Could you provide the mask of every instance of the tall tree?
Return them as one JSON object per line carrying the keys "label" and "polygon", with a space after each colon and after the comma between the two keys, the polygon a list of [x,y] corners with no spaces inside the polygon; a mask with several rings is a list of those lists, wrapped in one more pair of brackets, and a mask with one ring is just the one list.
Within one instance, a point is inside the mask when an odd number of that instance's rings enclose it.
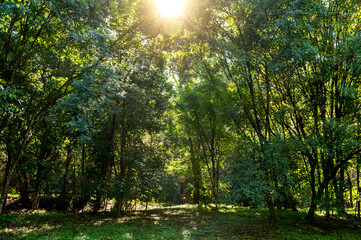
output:
{"label": "tall tree", "polygon": [[359,3],[352,1],[311,1],[307,2],[293,1],[283,13],[284,17],[278,22],[279,29],[275,31],[280,48],[275,60],[274,70],[278,72],[279,83],[277,89],[283,97],[282,107],[285,111],[283,124],[290,135],[299,142],[300,152],[307,160],[312,197],[308,217],[312,218],[317,207],[317,203],[322,199],[324,192],[328,194],[329,183],[333,183],[336,196],[339,213],[344,213],[344,180],[348,162],[357,156],[361,150],[358,143],[359,121],[358,107],[360,82],[358,49],[360,45],[359,31],[356,26],[359,19]]}
{"label": "tall tree", "polygon": [[[7,157],[0,202],[0,212],[4,209],[10,179],[28,144],[31,140],[36,122],[44,118],[49,110],[58,100],[63,98],[71,92],[74,80],[82,78],[84,69],[91,69],[100,60],[96,53],[99,47],[93,47],[97,41],[101,42],[101,31],[97,32],[104,15],[99,3],[94,1],[31,1],[10,1],[2,2],[0,6],[2,14],[0,32],[1,45],[0,50],[0,79],[2,88],[7,89],[7,97],[10,101],[7,108],[1,112],[1,135],[2,143],[6,145]],[[16,99],[16,103],[11,99]]]}
{"label": "tall tree", "polygon": [[[194,201],[199,204],[200,191],[203,186],[208,187],[211,193],[211,200],[218,206],[218,196],[220,185],[221,172],[224,167],[224,163],[225,155],[228,149],[227,134],[225,128],[225,121],[221,103],[215,92],[212,90],[212,86],[207,82],[193,82],[189,78],[187,86],[178,90],[180,96],[176,103],[179,109],[179,122],[185,132],[184,142],[187,147],[190,154],[191,165],[193,174],[194,192]],[[204,176],[204,183],[202,183],[202,168],[206,173]],[[206,186],[205,182],[210,182],[210,186]]]}

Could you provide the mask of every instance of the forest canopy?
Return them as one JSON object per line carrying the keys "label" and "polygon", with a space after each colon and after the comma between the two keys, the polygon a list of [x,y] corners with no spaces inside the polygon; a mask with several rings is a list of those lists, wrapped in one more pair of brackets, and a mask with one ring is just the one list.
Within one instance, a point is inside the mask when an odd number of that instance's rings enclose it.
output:
{"label": "forest canopy", "polygon": [[38,209],[44,199],[55,198],[54,210],[79,211],[89,204],[94,211],[104,210],[109,202],[113,202],[113,209],[117,214],[131,208],[134,201],[174,204],[187,203],[218,206],[222,204],[269,208],[270,218],[275,218],[275,208],[308,209],[308,218],[313,218],[317,210],[329,215],[334,211],[340,216],[347,216],[347,208],[354,208],[360,217],[361,108],[361,8],[359,1],[315,0],[195,0],[173,1],[151,0],[4,0],[0,2],[0,175],[1,183],[0,214],[7,212],[7,197],[17,195],[19,208]]}

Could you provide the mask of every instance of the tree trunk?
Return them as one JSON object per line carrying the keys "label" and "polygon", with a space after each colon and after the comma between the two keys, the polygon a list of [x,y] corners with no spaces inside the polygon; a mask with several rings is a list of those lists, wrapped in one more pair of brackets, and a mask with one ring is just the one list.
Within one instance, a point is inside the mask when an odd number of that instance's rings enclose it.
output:
{"label": "tree trunk", "polygon": [[1,191],[0,202],[0,215],[4,213],[7,199],[7,193],[9,186],[10,182],[10,178],[15,170],[16,166],[23,154],[27,141],[29,137],[29,131],[28,131],[23,134],[23,138],[18,151],[16,154],[10,146],[13,144],[6,143],[7,159],[3,181],[3,186]]}
{"label": "tree trunk", "polygon": [[297,208],[297,204],[295,200],[292,196],[289,196],[290,200],[291,206],[292,211],[297,212],[298,212]]}
{"label": "tree trunk", "polygon": [[123,202],[122,197],[118,197],[116,201],[116,214],[119,219],[122,209]]}
{"label": "tree trunk", "polygon": [[316,193],[316,190],[314,194],[313,192],[312,195],[310,207],[306,218],[308,219],[312,219],[317,208],[317,201],[318,203],[321,199],[323,194],[323,192],[328,184],[329,184],[331,177],[329,176],[326,178],[325,176],[323,181],[320,185]]}
{"label": "tree trunk", "polygon": [[315,200],[313,196],[312,198],[309,210],[306,218],[308,219],[312,219],[314,216],[314,214],[317,208],[317,203],[316,205]]}
{"label": "tree trunk", "polygon": [[19,187],[20,197],[20,201],[22,208],[23,208],[27,209],[31,207],[31,202],[29,196],[28,180],[23,178],[21,178],[20,186]]}
{"label": "tree trunk", "polygon": [[269,215],[270,213],[269,218],[271,220],[275,220],[276,218],[275,210],[274,208],[274,204],[272,199],[270,195],[267,195],[265,199],[267,203],[269,210]]}
{"label": "tree trunk", "polygon": [[[333,181],[333,183],[335,192],[336,202],[336,208],[338,216],[342,216],[346,215],[346,213],[344,205],[343,188],[343,186],[341,182],[343,181],[343,178],[340,177],[344,175],[342,174],[340,174],[339,180],[338,182],[336,177]],[[342,171],[339,173],[343,172],[343,168]]]}
{"label": "tree trunk", "polygon": [[4,182],[1,194],[0,205],[0,210],[2,215],[5,211],[6,204],[7,198],[7,193],[10,180],[10,178],[8,177],[4,177]]}
{"label": "tree trunk", "polygon": [[345,190],[345,171],[346,171],[344,167],[343,166],[340,170],[340,178],[339,182],[340,186],[339,191],[340,189],[339,198],[339,203],[340,211],[341,215],[346,215],[345,204],[345,200],[344,196]]}
{"label": "tree trunk", "polygon": [[76,179],[76,158],[74,158],[73,161],[73,172],[72,170],[73,176],[72,189],[73,195],[77,195]]}
{"label": "tree trunk", "polygon": [[193,200],[194,204],[199,204],[200,202],[200,193],[202,185],[202,181],[200,164],[198,160],[195,156],[194,151],[192,145],[191,148],[191,160],[193,177],[194,183],[194,187]]}
{"label": "tree trunk", "polygon": [[290,198],[288,198],[286,193],[284,192],[286,191],[283,191],[283,195],[284,199],[283,203],[284,207],[284,210],[287,210],[288,208]]}
{"label": "tree trunk", "polygon": [[67,156],[65,166],[65,171],[62,180],[61,192],[60,196],[62,200],[63,198],[64,200],[66,192],[67,178],[70,166],[70,165],[72,158],[71,156],[72,152],[72,148],[69,144],[67,151]]}
{"label": "tree trunk", "polygon": [[314,214],[317,208],[316,199],[316,195],[315,178],[315,163],[312,162],[315,161],[311,158],[309,158],[310,164],[310,178],[311,194],[311,202],[307,217],[309,219],[313,218],[314,216]]}
{"label": "tree trunk", "polygon": [[349,186],[349,195],[350,193],[349,207],[352,208],[354,207],[353,202],[353,189],[351,177],[349,172],[347,171],[348,182]]}
{"label": "tree trunk", "polygon": [[329,192],[329,188],[330,187],[326,186],[325,191],[325,198],[324,202],[326,210],[326,218],[330,218],[330,199]]}
{"label": "tree trunk", "polygon": [[13,167],[11,166],[12,158],[12,154],[10,153],[8,153],[8,161],[6,162],[4,178],[3,179],[3,184],[1,193],[0,204],[0,209],[2,215],[4,213],[7,199],[7,193],[10,182],[10,178]]}
{"label": "tree trunk", "polygon": [[66,211],[69,205],[70,199],[67,195],[68,195],[67,185],[68,177],[70,169],[71,162],[72,158],[72,154],[73,148],[72,150],[72,145],[69,144],[67,148],[67,156],[65,164],[65,170],[63,175],[62,180],[60,195],[60,209],[64,211]]}
{"label": "tree trunk", "polygon": [[[356,171],[357,177],[356,175],[357,185],[358,197],[360,198],[360,174],[359,163],[357,163],[357,167]],[[360,199],[359,200],[358,198],[357,205],[357,210],[358,208],[357,213],[358,217],[360,217],[361,204]]]}
{"label": "tree trunk", "polygon": [[194,193],[193,198],[194,204],[199,204],[200,202],[200,194],[202,183],[201,175],[200,166],[199,162],[196,160],[192,160],[192,166],[194,182]]}
{"label": "tree trunk", "polygon": [[82,144],[82,150],[81,167],[81,192],[82,198],[84,198],[85,192],[85,165],[86,153],[85,144]]}
{"label": "tree trunk", "polygon": [[43,168],[40,162],[39,162],[37,170],[36,179],[36,183],[35,190],[33,196],[32,206],[32,210],[34,210],[38,209],[39,204],[40,200],[40,196],[41,181],[41,177],[43,169]]}

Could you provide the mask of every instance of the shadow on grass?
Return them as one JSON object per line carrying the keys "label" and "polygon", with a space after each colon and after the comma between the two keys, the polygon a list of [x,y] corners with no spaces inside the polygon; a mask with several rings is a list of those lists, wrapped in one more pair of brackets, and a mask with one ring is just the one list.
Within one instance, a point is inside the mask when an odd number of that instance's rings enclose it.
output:
{"label": "shadow on grass", "polygon": [[268,210],[236,208],[221,208],[217,211],[207,209],[170,207],[172,208],[155,209],[146,211],[127,212],[120,218],[116,218],[112,213],[100,213],[96,214],[86,213],[81,214],[65,213],[49,213],[19,214],[11,216],[12,221],[0,229],[0,239],[326,239],[361,239],[360,221],[339,220],[335,219],[328,220],[320,217],[312,221],[304,221],[305,213],[301,212],[278,211],[278,220],[274,222],[268,222]]}

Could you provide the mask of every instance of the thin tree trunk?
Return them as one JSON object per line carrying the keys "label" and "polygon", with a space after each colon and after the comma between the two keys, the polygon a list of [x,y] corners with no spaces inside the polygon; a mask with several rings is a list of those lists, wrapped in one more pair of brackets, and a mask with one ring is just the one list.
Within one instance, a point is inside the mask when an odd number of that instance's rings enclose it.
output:
{"label": "thin tree trunk", "polygon": [[191,156],[192,169],[193,175],[194,185],[194,189],[193,200],[194,204],[199,204],[200,200],[200,192],[202,183],[201,182],[201,171],[199,161],[193,156]]}
{"label": "thin tree trunk", "polygon": [[71,155],[72,153],[72,147],[70,146],[68,146],[67,152],[67,156],[65,166],[65,171],[62,180],[62,184],[60,197],[63,199],[65,196],[66,192],[67,178],[71,161],[72,159]]}
{"label": "thin tree trunk", "polygon": [[345,173],[346,169],[342,167],[340,170],[340,197],[339,202],[341,215],[346,214],[345,205],[345,200],[344,196],[345,192]]}
{"label": "thin tree trunk", "polygon": [[76,180],[76,158],[74,158],[73,161],[73,176],[72,189],[73,195],[77,195]]}
{"label": "thin tree trunk", "polygon": [[274,208],[274,204],[270,195],[267,195],[265,199],[267,203],[269,210],[269,215],[270,213],[269,218],[271,220],[275,220],[276,218],[275,210]]}
{"label": "thin tree trunk", "polygon": [[81,190],[82,198],[84,198],[85,192],[85,163],[86,153],[85,144],[82,144],[82,151],[81,168]]}
{"label": "thin tree trunk", "polygon": [[198,159],[196,158],[196,154],[195,154],[193,145],[192,140],[193,139],[189,138],[189,142],[191,143],[190,149],[191,157],[191,161],[193,177],[194,188],[193,197],[193,203],[195,204],[199,204],[200,202],[200,192],[202,184],[200,163]]}
{"label": "thin tree trunk", "polygon": [[36,183],[35,190],[33,195],[32,208],[34,210],[38,209],[39,204],[40,200],[40,196],[41,181],[41,177],[43,169],[43,168],[40,162],[39,161],[38,165],[36,177]]}
{"label": "thin tree trunk", "polygon": [[338,216],[342,216],[346,215],[346,213],[344,203],[344,189],[343,185],[344,177],[344,169],[342,168],[341,167],[340,172],[339,181],[337,181],[337,178],[334,178],[333,182],[335,191],[336,201],[336,208]]}
{"label": "thin tree trunk", "polygon": [[330,218],[330,200],[329,191],[329,187],[328,185],[325,189],[325,198],[324,203],[325,201],[326,214],[326,218]]}
{"label": "thin tree trunk", "polygon": [[123,201],[122,197],[118,197],[116,203],[116,214],[119,219],[122,209]]}
{"label": "thin tree trunk", "polygon": [[[356,178],[357,182],[357,188],[359,198],[360,196],[360,174],[359,163],[357,163],[357,168],[356,170],[357,174]],[[360,199],[358,199],[357,206],[357,214],[359,218],[360,216],[361,204]]]}
{"label": "thin tree trunk", "polygon": [[289,196],[290,200],[291,206],[292,211],[297,212],[298,212],[297,207],[297,205],[295,199],[291,196]]}
{"label": "thin tree trunk", "polygon": [[310,178],[311,194],[311,202],[307,217],[309,219],[314,217],[314,214],[317,208],[316,199],[316,195],[315,178],[315,165],[316,164],[312,163],[313,159],[309,159],[310,163]]}
{"label": "thin tree trunk", "polygon": [[349,172],[347,170],[347,174],[349,186],[349,195],[350,193],[349,207],[353,208],[354,207],[353,202],[353,189],[351,177]]}

